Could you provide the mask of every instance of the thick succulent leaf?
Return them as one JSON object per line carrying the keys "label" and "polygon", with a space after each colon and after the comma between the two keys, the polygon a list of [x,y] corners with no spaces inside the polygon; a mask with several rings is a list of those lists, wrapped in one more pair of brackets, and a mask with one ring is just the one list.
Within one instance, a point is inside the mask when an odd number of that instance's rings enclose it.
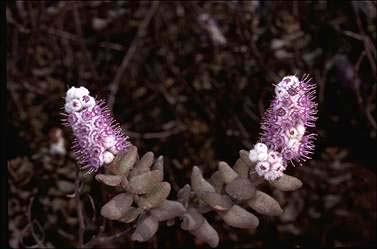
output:
{"label": "thick succulent leaf", "polygon": [[217,193],[221,193],[223,188],[224,184],[223,178],[221,173],[218,169],[216,172],[214,172],[208,181],[215,189],[215,190]]}
{"label": "thick succulent leaf", "polygon": [[119,175],[125,175],[127,176],[129,172],[133,167],[138,158],[137,147],[130,145],[127,150],[119,153],[110,164],[106,166],[106,172],[109,172],[110,174]]}
{"label": "thick succulent leaf", "polygon": [[129,182],[126,189],[130,192],[136,194],[144,194],[150,191],[155,187],[157,183],[161,182],[161,171],[157,170],[152,170],[154,171],[149,171],[140,175],[135,176],[129,180]]}
{"label": "thick succulent leaf", "polygon": [[220,163],[219,161],[218,169],[221,173],[223,180],[226,184],[231,182],[238,177],[237,171],[236,173],[226,162],[221,161]]}
{"label": "thick succulent leaf", "polygon": [[219,236],[215,229],[206,221],[205,219],[203,223],[198,229],[190,231],[196,238],[208,244],[213,248],[218,246],[219,242]]}
{"label": "thick succulent leaf", "polygon": [[240,157],[243,161],[250,169],[254,169],[255,165],[255,163],[251,161],[250,162],[249,156],[249,152],[248,152],[244,150],[240,150],[239,153]]}
{"label": "thick succulent leaf", "polygon": [[164,200],[166,200],[166,199],[170,192],[171,188],[170,184],[167,182],[161,182],[156,184],[155,184],[154,188],[149,192],[145,195],[136,199],[136,202],[140,208],[147,209],[149,209],[157,207],[161,205]]}
{"label": "thick succulent leaf", "polygon": [[244,177],[248,177],[250,168],[249,167],[240,157],[236,162],[233,167],[233,170],[237,172],[239,176]]}
{"label": "thick succulent leaf", "polygon": [[142,158],[138,161],[136,163],[134,167],[131,171],[129,175],[130,178],[144,173],[149,171],[151,166],[152,166],[154,160],[154,156],[153,152],[146,152],[148,153],[144,154]]}
{"label": "thick succulent leaf", "polygon": [[160,221],[164,221],[172,219],[176,217],[181,216],[186,212],[186,210],[182,204],[180,202],[168,200],[164,200],[159,207],[155,208],[150,211],[151,215],[155,217]]}
{"label": "thick succulent leaf", "polygon": [[239,200],[247,200],[254,196],[256,188],[255,187],[248,178],[244,178],[240,177],[233,180],[233,181],[226,185],[225,190],[225,192],[231,196],[233,198]]}
{"label": "thick succulent leaf", "polygon": [[162,174],[162,178],[163,178],[164,168],[163,161],[163,157],[162,155],[158,157],[155,162],[153,166],[152,165],[152,170],[160,170]]}
{"label": "thick succulent leaf", "polygon": [[274,198],[267,194],[261,191],[257,190],[255,196],[248,201],[248,205],[256,211],[261,214],[272,216],[278,216],[282,214],[283,212],[279,204]]}
{"label": "thick succulent leaf", "polygon": [[233,204],[231,199],[228,196],[219,194],[214,192],[200,192],[199,195],[199,197],[215,210],[219,211],[223,211],[227,210],[231,208]]}
{"label": "thick succulent leaf", "polygon": [[179,190],[177,194],[177,201],[178,201],[184,205],[187,208],[190,196],[191,188],[192,187],[188,184],[187,184]]}
{"label": "thick succulent leaf", "polygon": [[119,219],[118,220],[118,221],[126,223],[130,223],[134,221],[138,216],[144,212],[144,210],[140,208],[130,207],[128,211]]}
{"label": "thick succulent leaf", "polygon": [[289,175],[283,174],[280,178],[275,181],[270,181],[269,183],[276,188],[282,191],[293,191],[298,189],[304,184],[297,178]]}
{"label": "thick succulent leaf", "polygon": [[101,208],[101,215],[109,219],[114,220],[120,219],[121,217],[125,215],[130,208],[132,204],[133,200],[133,196],[130,194],[126,193],[123,193],[119,194],[114,197]]}
{"label": "thick succulent leaf", "polygon": [[213,186],[203,178],[202,174],[200,170],[197,166],[194,166],[192,171],[191,180],[191,185],[194,191],[197,192],[197,193],[202,191],[215,192],[215,190]]}
{"label": "thick succulent leaf", "polygon": [[225,222],[227,224],[233,227],[245,229],[254,229],[259,225],[259,221],[257,217],[243,208],[235,204],[232,208],[227,211],[221,212],[219,212],[220,215]]}
{"label": "thick succulent leaf", "polygon": [[182,218],[181,228],[184,230],[188,230],[189,231],[198,229],[203,223],[205,219],[195,208],[189,208]]}
{"label": "thick succulent leaf", "polygon": [[101,174],[97,174],[95,177],[96,180],[101,182],[109,186],[115,187],[120,185],[122,181],[122,176],[116,175]]}
{"label": "thick succulent leaf", "polygon": [[143,217],[138,223],[135,231],[131,236],[131,240],[136,241],[143,242],[148,240],[153,237],[156,232],[157,232],[159,224],[158,220],[155,217],[151,216],[146,216],[148,217]]}

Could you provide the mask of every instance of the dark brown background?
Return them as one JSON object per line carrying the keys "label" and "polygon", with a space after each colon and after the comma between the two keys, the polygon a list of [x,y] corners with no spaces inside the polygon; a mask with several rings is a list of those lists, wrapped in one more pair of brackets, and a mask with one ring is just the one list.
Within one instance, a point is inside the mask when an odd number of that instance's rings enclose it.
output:
{"label": "dark brown background", "polygon": [[[214,216],[208,218],[220,235],[221,241],[219,247],[253,247],[278,245],[301,246],[352,246],[376,244],[376,49],[376,1],[341,2],[261,1],[206,2],[88,2],[17,2],[9,1],[6,8],[7,22],[7,87],[8,129],[7,148],[9,197],[8,201],[10,246],[23,247],[36,243],[40,247],[76,247],[78,227],[74,200],[64,195],[74,192],[75,162],[70,152],[65,158],[49,156],[48,148],[54,128],[62,128],[60,121],[65,92],[71,86],[85,86],[95,95],[113,104],[112,112],[141,153],[151,150],[157,155],[165,155],[167,177],[181,188],[187,182],[193,165],[200,165],[205,174],[212,173],[220,159],[234,164],[240,149],[248,149],[257,141],[260,130],[260,120],[273,95],[273,84],[287,74],[301,75],[309,73],[318,86],[317,97],[319,105],[316,150],[312,160],[303,167],[289,169],[289,173],[300,178],[305,186],[293,193],[272,192],[286,210],[280,218],[261,217],[261,224],[256,233],[230,228]],[[96,247],[140,248],[207,247],[176,226],[171,227],[161,226],[155,238],[147,243],[132,243],[126,235]],[[88,224],[85,236],[87,242],[103,222],[97,211],[104,202],[97,182],[87,182],[82,199],[85,206]],[[107,222],[103,233],[109,235],[126,229],[125,224]],[[208,27],[217,27],[227,41],[223,42],[211,36]],[[71,131],[63,127],[63,134],[68,149],[72,140]],[[212,21],[203,22],[198,19],[206,13]],[[90,197],[96,206],[94,217]],[[173,190],[169,198],[174,198],[176,194]]]}

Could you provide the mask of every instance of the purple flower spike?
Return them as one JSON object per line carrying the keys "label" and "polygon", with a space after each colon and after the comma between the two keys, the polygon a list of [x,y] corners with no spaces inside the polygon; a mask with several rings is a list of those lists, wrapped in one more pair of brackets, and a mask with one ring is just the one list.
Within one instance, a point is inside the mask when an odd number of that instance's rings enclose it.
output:
{"label": "purple flower spike", "polygon": [[[285,76],[275,87],[275,98],[266,112],[263,121],[261,125],[262,131],[260,143],[267,145],[267,153],[273,154],[275,159],[262,160],[258,157],[261,152],[258,152],[258,148],[254,147],[249,154],[250,160],[257,163],[256,171],[258,175],[263,176],[267,181],[275,180],[281,176],[286,167],[288,162],[296,161],[300,163],[307,160],[314,149],[314,145],[315,134],[307,134],[307,127],[315,127],[315,122],[317,118],[317,104],[314,100],[315,96],[315,85],[310,83],[307,76],[300,80],[295,76]],[[272,162],[278,160],[278,163]]]}
{"label": "purple flower spike", "polygon": [[127,149],[130,144],[127,140],[127,138],[113,119],[105,106],[104,102],[99,102],[89,95],[89,91],[83,87],[76,88],[72,87],[67,91],[65,101],[65,111],[67,116],[66,121],[66,125],[72,128],[75,139],[73,144],[74,153],[77,157],[79,163],[83,166],[82,168],[88,169],[87,174],[95,172],[104,165],[112,162],[116,154]]}

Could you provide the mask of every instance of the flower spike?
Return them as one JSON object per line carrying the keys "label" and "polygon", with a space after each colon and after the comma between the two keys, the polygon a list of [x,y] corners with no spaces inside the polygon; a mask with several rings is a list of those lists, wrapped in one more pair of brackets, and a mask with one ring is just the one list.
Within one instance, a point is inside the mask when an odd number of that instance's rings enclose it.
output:
{"label": "flower spike", "polygon": [[88,169],[86,174],[90,174],[97,171],[101,167],[112,162],[114,158],[118,153],[127,149],[130,144],[119,126],[111,116],[110,112],[106,107],[104,101],[96,101],[93,97],[89,95],[89,91],[84,87],[76,88],[72,87],[66,93],[64,110],[66,115],[65,124],[72,129],[75,138],[73,144],[74,153],[78,159],[78,162],[82,165],[82,169]]}
{"label": "flower spike", "polygon": [[[301,81],[295,76],[285,76],[279,83],[275,85],[275,97],[270,106],[265,113],[261,126],[262,130],[260,141],[250,152],[249,156],[251,160],[257,163],[256,168],[258,175],[263,176],[268,180],[274,180],[282,176],[288,162],[296,161],[300,163],[307,160],[314,149],[314,141],[316,134],[307,134],[308,127],[315,127],[315,122],[317,118],[317,103],[315,103],[315,85],[311,83],[308,75],[304,75]],[[268,150],[268,154],[273,156],[276,159],[270,158],[266,159],[257,151],[261,144],[265,145]]]}

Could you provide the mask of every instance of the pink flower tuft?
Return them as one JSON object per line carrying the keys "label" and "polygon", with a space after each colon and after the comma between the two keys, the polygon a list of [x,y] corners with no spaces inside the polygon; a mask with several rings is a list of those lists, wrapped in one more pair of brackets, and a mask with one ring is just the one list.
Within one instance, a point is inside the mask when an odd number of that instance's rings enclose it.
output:
{"label": "pink flower tuft", "polygon": [[65,100],[65,107],[66,117],[64,121],[66,125],[72,128],[75,139],[74,138],[73,146],[74,152],[83,168],[88,169],[87,174],[95,172],[105,164],[109,164],[120,151],[126,150],[130,144],[127,140],[127,138],[111,116],[109,110],[105,107],[105,103],[101,101],[97,102],[93,97],[89,95],[89,91],[83,87],[78,88],[72,87],[67,92]]}
{"label": "pink flower tuft", "polygon": [[[313,154],[314,147],[315,133],[307,134],[307,128],[311,127],[315,127],[315,122],[317,118],[317,105],[314,100],[315,98],[315,85],[310,83],[306,75],[301,81],[295,76],[285,76],[275,87],[275,97],[265,114],[263,121],[261,125],[262,131],[260,142],[250,152],[249,156],[251,161],[256,162],[256,173],[261,176],[270,181],[275,180],[281,176],[286,167],[288,162],[296,161],[300,163],[310,158],[310,154]],[[259,155],[263,152],[258,151],[258,147],[261,147],[261,144],[266,145],[269,155],[267,160]]]}
{"label": "pink flower tuft", "polygon": [[317,105],[314,101],[315,95],[315,84],[310,84],[306,77],[301,81],[295,76],[286,76],[276,85],[275,90],[276,96],[269,108],[266,112],[261,126],[262,130],[261,142],[267,144],[270,149],[282,153],[283,159],[287,161],[294,160],[299,162],[307,160],[314,149],[313,142],[315,138],[315,134],[306,135],[307,127],[315,127],[317,109]]}

